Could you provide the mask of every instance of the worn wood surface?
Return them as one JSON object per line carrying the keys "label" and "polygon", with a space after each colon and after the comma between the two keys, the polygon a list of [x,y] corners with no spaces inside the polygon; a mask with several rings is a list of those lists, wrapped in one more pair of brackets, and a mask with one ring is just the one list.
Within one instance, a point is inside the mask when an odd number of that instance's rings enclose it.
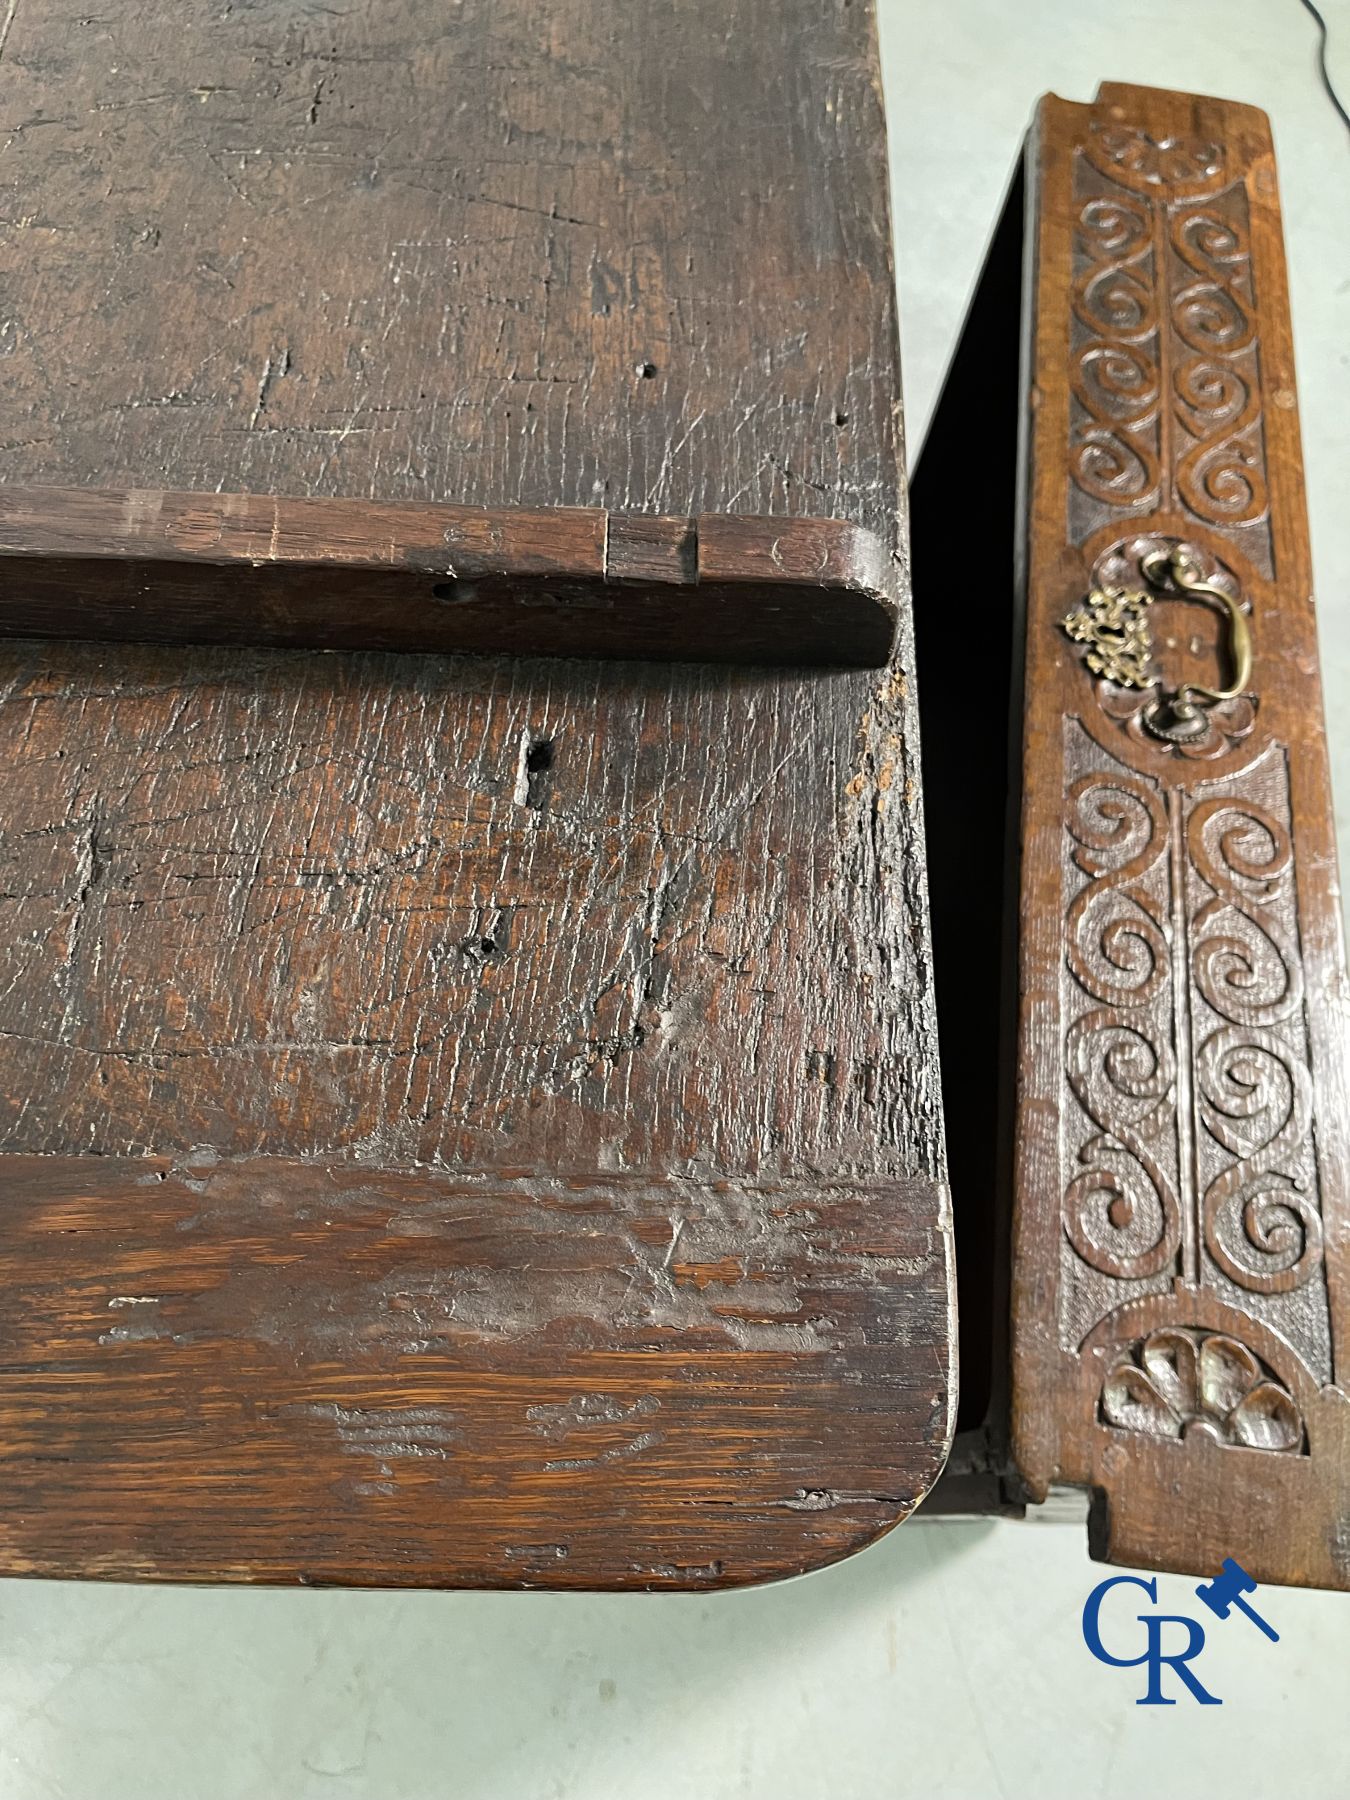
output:
{"label": "worn wood surface", "polygon": [[[1014,1472],[1035,1501],[1058,1481],[1092,1489],[1094,1552],[1113,1561],[1211,1574],[1231,1555],[1259,1579],[1350,1588],[1350,1215],[1347,1208],[1347,1002],[1278,196],[1268,123],[1255,109],[1192,96],[1106,85],[1091,108],[1047,99],[1031,147],[1035,216],[1028,513],[1012,1419]],[[1255,648],[1249,692],[1206,708],[1202,733],[1157,734],[1156,694],[1093,673],[1062,623],[1095,586],[1137,587],[1142,553],[1152,542],[1185,542],[1210,579],[1243,607]],[[1219,688],[1234,677],[1223,611],[1164,588],[1150,607],[1155,678]]]}
{"label": "worn wood surface", "polygon": [[[0,1566],[15,1572],[323,1581],[700,1587],[790,1572],[836,1558],[903,1516],[932,1483],[949,1439],[950,1261],[926,926],[908,622],[902,605],[897,658],[882,674],[13,643],[0,648],[0,1144]],[[864,3],[610,8],[589,0],[214,7],[131,4],[96,16],[55,0],[23,0],[3,49],[5,481],[608,509],[611,513],[837,515],[902,544],[884,150],[871,12]]]}
{"label": "worn wood surface", "polygon": [[780,665],[884,666],[893,648],[896,603],[894,558],[880,537],[846,520],[705,515],[701,518],[612,513],[596,508],[499,508],[254,495],[9,487],[0,491],[0,634],[108,641],[650,658]]}

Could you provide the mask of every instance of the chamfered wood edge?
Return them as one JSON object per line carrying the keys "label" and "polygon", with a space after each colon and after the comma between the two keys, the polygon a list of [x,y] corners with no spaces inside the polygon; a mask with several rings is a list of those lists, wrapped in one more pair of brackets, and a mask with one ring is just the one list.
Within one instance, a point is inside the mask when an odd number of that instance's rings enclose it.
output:
{"label": "chamfered wood edge", "polygon": [[[1224,1444],[1133,1441],[1095,1421],[1076,1438],[1054,1420],[1043,1397],[1026,1402],[1048,1380],[1091,1401],[1105,1367],[1091,1355],[1098,1328],[1086,1340],[1083,1372],[1040,1340],[1055,1312],[1060,1237],[1035,1218],[1035,1194],[1056,1182],[1042,1091],[1023,1059],[1017,1080],[1032,1096],[1034,1117],[1019,1100],[1018,1201],[1014,1219],[1013,1368],[1010,1492],[1038,1503],[1061,1481],[1081,1485],[1093,1496],[1089,1550],[1102,1561],[1213,1575],[1217,1554],[1234,1554],[1260,1581],[1350,1589],[1350,1406],[1344,1388],[1350,1217],[1345,1201],[1347,996],[1315,633],[1287,288],[1269,120],[1257,107],[1108,83],[1090,107],[1046,96],[1029,141],[1028,167],[1034,183],[1047,136],[1067,142],[1072,124],[1109,109],[1116,118],[1175,102],[1182,120],[1199,113],[1225,122],[1227,139],[1239,143],[1252,212],[1251,233],[1260,314],[1271,518],[1281,607],[1302,644],[1297,698],[1266,691],[1268,729],[1296,747],[1290,759],[1291,803],[1300,853],[1297,887],[1302,955],[1318,972],[1308,1025],[1317,1107],[1333,1382],[1318,1390],[1280,1338],[1242,1311],[1211,1302],[1194,1322],[1252,1345],[1295,1395],[1307,1427],[1311,1454],[1278,1458]],[[1068,402],[1056,388],[1056,344],[1046,348],[1041,310],[1062,324],[1067,295],[1049,296],[1036,268],[1040,212],[1033,196],[1027,250],[1036,317],[1032,322],[1033,359],[1023,386],[1033,402],[1024,420],[1028,446],[1023,465],[1031,497],[1037,493],[1036,439],[1050,411]],[[1058,930],[1058,920],[1029,905],[1023,889],[1022,947]],[[1023,854],[1034,858],[1058,820],[1038,824],[1025,816]],[[1049,751],[1028,711],[1022,746],[1024,765]],[[1140,1332],[1165,1321],[1170,1301],[1138,1307]],[[1038,990],[1028,988],[1023,962],[1023,1043]],[[1019,527],[1026,532],[1032,509],[1019,505]],[[1046,626],[1029,603],[1034,629]]]}
{"label": "chamfered wood edge", "polygon": [[296,647],[570,655],[868,667],[884,666],[894,646],[899,603],[895,561],[877,535],[847,519],[718,515],[682,518],[577,508],[491,508],[432,503],[115,490],[4,487],[0,489],[0,631],[6,635],[186,643],[249,643]]}
{"label": "chamfered wood edge", "polygon": [[[207,1153],[137,1158],[1,1157],[0,1271],[24,1269],[25,1309],[0,1321],[0,1569],[6,1575],[274,1585],[707,1590],[787,1578],[838,1562],[901,1523],[932,1489],[950,1446],[955,1390],[950,1209],[944,1188],[928,1180],[714,1183],[692,1198],[687,1184],[605,1174],[472,1176],[259,1158],[218,1161]],[[785,1210],[809,1220],[809,1247],[786,1274],[800,1289],[802,1324],[755,1316],[755,1281],[726,1287],[725,1247]],[[496,1269],[509,1303],[493,1320],[446,1325],[443,1343],[412,1343],[427,1321],[398,1302],[427,1284],[429,1259],[473,1275]],[[484,1229],[509,1232],[519,1254],[510,1268],[482,1255]],[[579,1393],[619,1397],[602,1418],[574,1417]],[[673,1279],[660,1257],[674,1216],[684,1219]],[[634,1285],[655,1297],[649,1313],[613,1310]],[[300,1545],[291,1518],[332,1519]],[[529,1300],[510,1286],[514,1266],[531,1268]],[[362,1521],[384,1548],[368,1565]],[[437,1497],[436,1478],[449,1470],[450,1498]]]}

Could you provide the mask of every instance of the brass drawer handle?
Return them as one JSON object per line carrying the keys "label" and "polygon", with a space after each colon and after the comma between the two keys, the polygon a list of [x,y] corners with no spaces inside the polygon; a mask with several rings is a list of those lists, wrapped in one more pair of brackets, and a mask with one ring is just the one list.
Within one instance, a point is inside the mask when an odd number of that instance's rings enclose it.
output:
{"label": "brass drawer handle", "polygon": [[1231,685],[1221,690],[1188,683],[1177,690],[1173,709],[1180,717],[1180,706],[1188,695],[1212,704],[1235,699],[1244,693],[1250,681],[1252,658],[1251,632],[1247,618],[1238,599],[1226,590],[1204,578],[1185,545],[1176,545],[1168,552],[1161,549],[1150,552],[1143,558],[1141,565],[1148,580],[1164,592],[1169,578],[1178,591],[1190,598],[1204,598],[1214,601],[1227,620],[1229,635],[1229,649],[1234,673]]}
{"label": "brass drawer handle", "polygon": [[[1190,549],[1180,543],[1148,550],[1138,564],[1150,587],[1137,589],[1098,587],[1063,619],[1062,627],[1070,638],[1089,647],[1084,661],[1091,672],[1122,687],[1157,690],[1157,695],[1143,712],[1143,724],[1153,735],[1168,740],[1194,736],[1206,730],[1206,708],[1239,698],[1249,689],[1253,657],[1251,628],[1240,598],[1205,577]],[[1156,597],[1194,599],[1215,604],[1225,621],[1232,678],[1229,685],[1218,689],[1189,681],[1169,690],[1154,669],[1154,643],[1146,612]]]}

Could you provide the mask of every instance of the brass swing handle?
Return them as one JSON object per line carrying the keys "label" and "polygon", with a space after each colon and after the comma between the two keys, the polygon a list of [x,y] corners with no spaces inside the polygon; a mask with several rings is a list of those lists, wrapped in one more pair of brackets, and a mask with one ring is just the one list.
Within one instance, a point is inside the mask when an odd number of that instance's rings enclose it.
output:
{"label": "brass swing handle", "polygon": [[1172,702],[1173,712],[1185,718],[1188,696],[1213,704],[1232,700],[1241,696],[1249,685],[1252,666],[1252,638],[1248,619],[1238,599],[1228,591],[1205,579],[1185,546],[1177,545],[1168,550],[1160,548],[1149,552],[1141,559],[1141,570],[1152,585],[1165,591],[1167,581],[1188,598],[1206,599],[1215,603],[1226,618],[1233,677],[1229,687],[1217,689],[1189,682],[1179,688]]}
{"label": "brass swing handle", "polygon": [[[1174,742],[1203,735],[1208,728],[1205,708],[1240,698],[1249,686],[1253,661],[1252,633],[1240,599],[1204,576],[1192,552],[1182,543],[1148,550],[1138,564],[1150,589],[1098,586],[1061,621],[1068,637],[1087,647],[1083,662],[1091,673],[1119,686],[1155,692],[1141,713],[1144,726],[1154,736]],[[1154,646],[1147,615],[1153,600],[1158,596],[1192,598],[1217,606],[1226,621],[1233,680],[1224,688],[1185,682],[1173,691],[1163,686],[1154,661]]]}

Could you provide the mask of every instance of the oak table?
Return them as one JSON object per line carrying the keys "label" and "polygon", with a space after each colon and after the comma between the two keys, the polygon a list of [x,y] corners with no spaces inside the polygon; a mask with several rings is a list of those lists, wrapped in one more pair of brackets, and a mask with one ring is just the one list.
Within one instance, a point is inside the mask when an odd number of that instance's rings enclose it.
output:
{"label": "oak table", "polygon": [[[935,1481],[951,1431],[953,1310],[903,531],[895,321],[874,20],[863,2],[606,7],[589,0],[369,0],[344,8],[128,4],[94,16],[64,0],[27,0],[10,21],[3,61],[4,628],[16,632],[0,656],[0,1569],[7,1573],[302,1583],[699,1588],[791,1573],[835,1559],[905,1516]],[[476,604],[460,564],[402,558],[407,589],[307,568],[302,621],[266,575],[306,507],[339,500],[388,525],[390,507],[593,509],[583,599],[613,575],[657,582],[663,634],[646,660],[607,660],[509,595],[464,637],[438,636],[434,602]],[[698,520],[780,519],[764,603],[820,571],[788,554],[804,519],[838,519],[865,553],[851,586],[883,604],[882,636],[832,670],[817,600],[810,645],[755,623],[744,644],[708,603],[681,627],[668,586],[692,580]],[[111,643],[96,636],[180,638],[183,561],[213,567],[211,643]],[[242,512],[248,621],[234,630],[214,556]]]}

